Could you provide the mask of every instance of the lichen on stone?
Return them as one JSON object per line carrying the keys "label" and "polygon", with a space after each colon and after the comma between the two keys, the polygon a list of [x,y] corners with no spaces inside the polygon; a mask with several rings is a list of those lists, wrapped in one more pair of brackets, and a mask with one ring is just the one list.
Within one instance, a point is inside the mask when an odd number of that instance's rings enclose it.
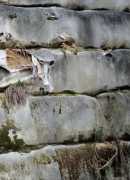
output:
{"label": "lichen on stone", "polygon": [[52,163],[51,162],[51,158],[48,156],[44,154],[43,154],[38,157],[34,157],[33,159],[33,163],[36,164],[44,164],[44,165]]}
{"label": "lichen on stone", "polygon": [[0,163],[0,173],[4,172],[8,172],[7,168],[4,164]]}

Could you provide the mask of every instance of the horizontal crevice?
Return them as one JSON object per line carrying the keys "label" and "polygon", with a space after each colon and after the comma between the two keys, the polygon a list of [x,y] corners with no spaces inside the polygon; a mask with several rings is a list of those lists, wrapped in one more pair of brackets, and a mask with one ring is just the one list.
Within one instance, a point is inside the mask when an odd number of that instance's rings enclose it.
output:
{"label": "horizontal crevice", "polygon": [[[76,96],[83,95],[93,97],[95,98],[100,95],[106,93],[113,93],[111,92],[115,93],[121,91],[119,92],[127,90],[129,91],[130,90],[130,86],[126,85],[127,86],[116,87],[111,89],[103,90],[99,90],[95,92],[90,92],[92,93],[88,92],[85,92],[81,93],[74,91],[70,90],[66,90],[57,92],[53,92],[51,93],[42,91],[42,93],[40,90],[40,92],[29,94],[36,97],[41,96],[64,96],[62,95],[71,96]],[[5,91],[9,86],[1,88],[0,89],[0,93],[4,93]]]}
{"label": "horizontal crevice", "polygon": [[59,7],[72,10],[79,11],[89,10],[98,11],[119,11],[120,13],[120,11],[124,12],[128,12],[129,14],[130,10],[129,8],[125,8],[124,10],[119,10],[115,9],[115,10],[114,9],[102,8],[94,8],[90,9],[86,7],[81,5],[82,6],[78,5],[80,6],[77,5],[69,6],[66,5],[64,6],[57,3],[51,3],[39,4],[41,3],[37,4],[39,3],[35,4],[17,4],[13,3],[15,4],[11,3],[12,4],[8,3],[0,2],[0,5],[4,5],[12,7],[25,8],[41,8],[39,7],[43,8],[54,7]]}
{"label": "horizontal crevice", "polygon": [[[86,91],[82,92],[79,92],[74,90],[70,90],[68,89],[61,91],[63,90],[59,91],[54,91],[50,93],[48,92],[44,92],[44,88],[41,88],[37,91],[31,92],[27,90],[26,93],[33,96],[49,96],[47,95],[52,96],[60,96],[64,95],[69,96],[86,95],[87,96],[96,97],[100,95],[101,94],[105,93],[118,92],[116,91],[130,90],[130,85],[124,85],[122,86],[118,86],[113,88],[105,89],[106,88],[102,89],[101,89],[93,91],[85,92]],[[11,85],[9,83],[8,85],[4,87],[0,87],[0,93],[4,93],[6,89]],[[27,86],[28,86],[28,83],[27,85],[25,81],[24,85]]]}
{"label": "horizontal crevice", "polygon": [[91,10],[89,9],[84,8],[84,6],[75,6],[74,4],[74,7],[71,7],[63,6],[57,3],[55,3],[51,4],[53,3],[48,4],[50,3],[46,4],[30,4],[32,5],[26,4],[19,4],[21,5],[17,4],[12,4],[4,3],[0,3],[0,5],[4,5],[12,7],[25,8],[45,8],[54,7],[58,7],[71,10],[79,11],[86,10]]}
{"label": "horizontal crevice", "polygon": [[[57,44],[49,43],[39,43],[39,44],[36,42],[32,42],[29,44],[22,44],[19,42],[15,40],[10,40],[13,41],[9,44],[4,43],[0,43],[0,49],[3,50],[9,48],[13,49],[14,48],[25,49],[30,50],[28,49],[33,49],[35,50],[44,48],[45,49],[60,50],[65,53],[67,54],[67,51],[66,51],[58,45]],[[77,51],[77,55],[81,52],[88,51],[97,50],[101,50],[105,51],[110,50],[112,51],[117,50],[130,50],[130,48],[125,46],[125,45],[122,46],[121,44],[121,46],[117,48],[115,47],[104,46],[97,48],[99,47],[91,46],[84,46],[80,45],[78,46],[79,50]]]}
{"label": "horizontal crevice", "polygon": [[13,4],[5,3],[0,3],[0,5],[5,5],[14,7],[18,7],[31,8],[42,7],[46,7],[44,8],[49,7],[62,7],[62,6],[56,3],[52,4],[47,3],[49,4],[30,4],[32,5],[28,4],[19,4],[21,5],[17,4]]}
{"label": "horizontal crevice", "polygon": [[[112,137],[110,138],[105,138],[107,139],[100,141],[102,140],[98,141],[100,140],[90,141],[89,140],[78,142],[71,142],[67,141],[69,142],[57,143],[47,143],[35,145],[26,145],[22,147],[19,149],[11,148],[13,149],[9,148],[11,149],[7,148],[9,149],[2,147],[4,146],[0,146],[0,155],[3,154],[11,152],[27,153],[30,153],[32,151],[41,149],[47,146],[55,146],[53,147],[59,146],[63,146],[61,145],[68,146],[73,146],[87,144],[98,144],[102,143],[100,144],[107,143],[113,143],[111,144],[116,143],[114,144],[121,142],[127,143],[130,142],[130,139],[129,138],[125,139],[127,138],[117,138],[119,139]],[[123,136],[125,136],[124,134]],[[129,136],[130,138],[130,135]]]}
{"label": "horizontal crevice", "polygon": [[130,86],[128,85],[124,86],[121,86],[110,89],[106,90],[100,90],[94,94],[95,97],[101,94],[106,93],[116,92],[119,91],[130,90]]}
{"label": "horizontal crevice", "polygon": [[29,153],[31,151],[40,149],[45,147],[47,144],[40,144],[38,145],[24,145],[23,147],[15,148],[16,147],[12,148],[8,148],[3,146],[0,146],[0,154],[12,152],[18,152]]}
{"label": "horizontal crevice", "polygon": [[[68,95],[68,96],[71,95],[75,96],[78,95],[84,95],[94,97],[96,97],[101,94],[105,93],[118,92],[119,91],[130,90],[130,86],[126,85],[126,86],[117,87],[110,89],[105,90],[101,90],[94,92],[89,93],[88,91],[88,93],[84,92],[83,93],[79,93],[75,91],[70,90],[66,90],[59,92],[45,93],[44,96],[49,96],[47,95],[53,96]],[[34,96],[41,96],[41,94],[34,94]]]}
{"label": "horizontal crevice", "polygon": [[[54,46],[52,46],[45,44],[47,45],[34,45],[20,46],[16,46],[18,47],[14,46],[13,47],[7,46],[8,47],[3,46],[1,47],[0,45],[0,50],[5,50],[9,48],[12,49],[23,49],[27,50],[31,52],[33,49],[33,51],[42,50],[42,49],[44,50],[48,50],[52,51],[50,50],[54,51],[55,54],[55,51],[60,51],[62,53],[68,55],[66,54],[71,54],[70,53],[75,56],[77,56],[74,53],[69,51],[70,52],[68,53],[68,51],[64,51],[62,48],[58,47],[58,48]],[[109,49],[110,51],[111,49],[111,52],[118,50],[119,51],[127,50],[130,51],[130,48],[121,47],[117,48],[101,48],[91,47],[87,47],[79,46],[80,50],[77,53],[77,55],[80,55],[80,53],[95,51],[98,51],[102,52],[102,51],[107,53]]]}

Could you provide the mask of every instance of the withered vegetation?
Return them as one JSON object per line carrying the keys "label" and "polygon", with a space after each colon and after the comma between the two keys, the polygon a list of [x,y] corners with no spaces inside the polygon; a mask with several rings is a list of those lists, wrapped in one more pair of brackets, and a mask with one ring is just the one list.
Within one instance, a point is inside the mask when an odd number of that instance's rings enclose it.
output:
{"label": "withered vegetation", "polygon": [[18,84],[10,85],[5,91],[5,97],[6,105],[10,106],[9,107],[13,105],[15,106],[18,105],[24,105],[26,102],[26,90],[24,85],[20,82],[16,83]]}
{"label": "withered vegetation", "polygon": [[83,173],[89,176],[90,173],[94,178],[98,179],[102,179],[102,177],[105,177],[105,174],[108,169],[112,167],[114,169],[114,173],[118,170],[114,168],[124,169],[123,175],[124,177],[124,173],[126,174],[127,169],[127,165],[128,163],[123,159],[123,161],[119,162],[119,156],[121,160],[122,156],[123,157],[128,157],[127,147],[123,144],[122,146],[120,143],[119,147],[114,143],[94,143],[96,144],[92,144],[82,145],[78,147],[80,148],[65,148],[57,150],[57,154],[55,158],[59,165],[61,174],[63,180],[78,180],[81,174]]}

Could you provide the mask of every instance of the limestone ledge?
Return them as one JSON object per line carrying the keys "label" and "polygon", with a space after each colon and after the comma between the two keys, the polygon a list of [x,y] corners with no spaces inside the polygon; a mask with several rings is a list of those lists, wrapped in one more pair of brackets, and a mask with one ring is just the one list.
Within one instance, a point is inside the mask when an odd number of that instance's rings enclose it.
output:
{"label": "limestone ledge", "polygon": [[[57,94],[66,91],[72,92],[72,94],[78,93],[81,94],[95,95],[99,93],[116,89],[129,88],[130,86],[130,49],[122,49],[105,51],[98,49],[91,49],[87,50],[81,49],[76,56],[73,52],[67,51],[63,52],[62,50],[58,49],[41,49],[33,50],[29,50],[34,56],[44,60],[48,59],[48,56],[52,56],[54,59],[54,64],[49,67],[48,79],[52,87],[51,93]],[[25,71],[13,73],[9,73],[1,68],[0,71],[0,90],[2,91],[11,84],[14,84],[20,81],[24,83],[29,94],[36,95],[42,95],[44,90],[43,81],[32,80],[32,71]]]}
{"label": "limestone ledge", "polygon": [[130,91],[126,90],[114,92],[101,94],[97,96],[97,98],[92,97],[83,95],[74,95],[64,94],[57,96],[47,96],[27,97],[25,104],[21,105],[13,105],[7,103],[6,95],[1,95],[0,118],[0,144],[3,149],[19,149],[27,145],[53,144],[86,142],[91,141],[102,141],[107,140],[120,139],[129,140],[130,136],[130,125],[129,121],[130,101]]}
{"label": "limestone ledge", "polygon": [[29,8],[19,7],[19,8],[12,6],[0,5],[0,30],[1,28],[0,35],[0,48],[11,47],[56,47],[57,43],[54,43],[54,39],[61,34],[65,32],[71,36],[75,40],[78,45],[83,47],[106,48],[119,48],[121,47],[126,48],[130,48],[130,13],[117,11],[100,11],[92,10],[76,11],[63,8],[59,7],[40,8]]}
{"label": "limestone ledge", "polygon": [[101,177],[105,178],[107,180],[117,178],[129,179],[130,175],[129,169],[130,147],[130,142],[125,142],[111,143],[105,142],[107,143],[93,143],[73,145],[66,146],[62,145],[52,146],[47,146],[38,150],[35,150],[28,153],[13,152],[2,154],[0,154],[0,179],[3,180],[37,180],[42,180],[40,179],[49,180],[82,180],[87,179],[92,180]]}

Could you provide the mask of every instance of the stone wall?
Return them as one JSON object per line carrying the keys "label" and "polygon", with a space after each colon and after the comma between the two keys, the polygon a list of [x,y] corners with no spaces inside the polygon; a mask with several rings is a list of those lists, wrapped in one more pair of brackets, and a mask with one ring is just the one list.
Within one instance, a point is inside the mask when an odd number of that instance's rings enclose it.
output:
{"label": "stone wall", "polygon": [[[32,82],[32,71],[10,73],[2,67],[0,69],[0,180],[93,180],[98,179],[111,180],[126,180],[130,179],[129,167],[130,161],[130,149],[129,145],[130,135],[130,52],[130,0],[111,0],[107,1],[103,0],[21,0],[0,0],[0,47],[4,52],[6,48],[24,48],[36,57],[39,57],[45,60],[48,58],[48,54],[52,54],[54,58],[54,64],[49,67],[49,79],[53,89],[47,95],[39,82]],[[69,49],[59,46],[58,37],[64,33],[68,33],[74,41],[76,49],[76,54],[72,47]],[[27,92],[22,103],[13,104],[13,100],[19,102],[15,98],[14,94],[19,92],[14,90],[12,95],[10,87],[16,87],[19,82],[21,88]],[[23,98],[22,94],[19,98]],[[10,101],[10,94],[12,96]]]}
{"label": "stone wall", "polygon": [[69,10],[65,8],[57,7],[53,7],[43,8],[39,7],[35,8],[27,8],[1,5],[0,8],[1,23],[0,26],[1,31],[0,42],[0,47],[47,47],[47,46],[51,47],[55,47],[55,44],[53,44],[53,40],[60,34],[64,32],[68,33],[74,38],[78,45],[86,48],[90,47],[99,48],[130,48],[130,39],[129,35],[130,31],[130,16],[128,12],[112,11],[99,11],[95,10],[93,11],[85,10],[81,11]]}

